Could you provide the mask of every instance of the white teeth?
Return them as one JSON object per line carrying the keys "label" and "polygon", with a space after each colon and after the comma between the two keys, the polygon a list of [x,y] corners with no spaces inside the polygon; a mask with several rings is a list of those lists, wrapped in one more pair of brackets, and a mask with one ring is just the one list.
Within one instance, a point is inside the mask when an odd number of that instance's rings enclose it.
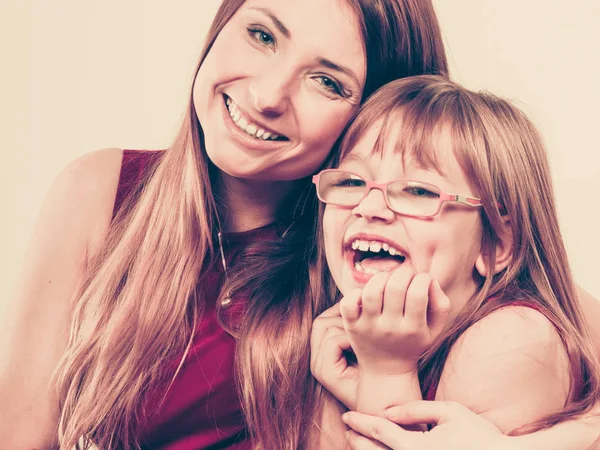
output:
{"label": "white teeth", "polygon": [[356,262],[354,266],[355,268],[358,272],[362,272],[370,275],[374,275],[380,272],[382,272],[381,271],[374,268],[366,267],[368,268],[363,267],[360,263],[361,262]]}
{"label": "white teeth", "polygon": [[237,106],[230,98],[226,98],[226,103],[231,117],[234,122],[237,126],[248,134],[254,137],[259,138],[263,140],[275,140],[281,136],[279,135],[268,132],[261,128],[257,125],[249,122],[247,118],[245,118],[237,107]]}
{"label": "white teeth", "polygon": [[381,244],[376,242],[372,242],[369,247],[369,250],[372,252],[377,253],[381,250],[382,246]]}
{"label": "white teeth", "polygon": [[377,241],[366,241],[358,239],[351,242],[351,247],[354,251],[358,250],[362,252],[365,252],[369,251],[373,253],[378,253],[382,251],[382,250],[388,253],[392,256],[397,256],[395,255],[404,256],[402,252],[392,247],[388,244]]}

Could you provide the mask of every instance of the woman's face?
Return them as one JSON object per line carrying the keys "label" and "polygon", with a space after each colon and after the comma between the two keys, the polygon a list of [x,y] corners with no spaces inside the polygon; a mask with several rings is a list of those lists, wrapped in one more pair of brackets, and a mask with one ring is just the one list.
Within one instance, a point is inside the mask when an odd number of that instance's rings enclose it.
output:
{"label": "woman's face", "polygon": [[[456,203],[445,202],[437,215],[424,219],[399,214],[388,208],[381,190],[374,189],[355,207],[326,206],[323,222],[326,255],[329,268],[340,291],[345,294],[356,288],[362,288],[375,273],[394,270],[402,265],[411,265],[417,273],[428,273],[437,280],[452,302],[452,308],[460,308],[477,289],[474,275],[475,263],[481,251],[481,222],[479,209]],[[407,154],[403,161],[403,155],[395,149],[395,138],[386,139],[381,153],[373,154],[373,149],[380,130],[380,123],[375,123],[342,160],[338,168],[355,173],[365,179],[380,183],[400,179],[429,183],[438,187],[445,193],[477,198],[454,156],[449,133],[444,133],[438,138],[435,153],[441,170],[427,169],[418,164]],[[427,192],[406,187],[406,195],[411,195],[410,202],[415,196],[436,197]],[[353,189],[356,182],[345,181],[341,185]],[[392,134],[394,127],[391,122],[388,129]]]}
{"label": "woman's face", "polygon": [[343,0],[247,0],[219,34],[196,77],[193,96],[197,116],[203,129],[208,156],[215,165],[230,176],[255,180],[296,180],[312,174],[320,167],[337,139],[359,105],[366,76],[366,57],[362,39],[354,13]]}

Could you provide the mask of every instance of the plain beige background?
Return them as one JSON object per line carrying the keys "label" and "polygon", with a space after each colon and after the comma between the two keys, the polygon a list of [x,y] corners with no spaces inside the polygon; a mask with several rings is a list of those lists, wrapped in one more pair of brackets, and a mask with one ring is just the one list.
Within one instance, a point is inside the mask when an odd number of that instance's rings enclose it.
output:
{"label": "plain beige background", "polygon": [[[159,148],[167,146],[174,135],[185,105],[193,72],[207,29],[220,0],[182,0],[170,3],[152,0],[52,0],[0,0],[0,54],[3,60],[0,75],[0,197],[3,215],[0,224],[0,313],[13,287],[42,197],[59,170],[80,154],[102,147]],[[600,298],[598,215],[600,183],[600,146],[599,141],[600,3],[596,0],[574,0],[567,2],[540,0],[434,0],[446,41],[454,78],[472,89],[486,89],[516,101],[543,131],[550,153],[562,227],[575,277],[579,284]]]}

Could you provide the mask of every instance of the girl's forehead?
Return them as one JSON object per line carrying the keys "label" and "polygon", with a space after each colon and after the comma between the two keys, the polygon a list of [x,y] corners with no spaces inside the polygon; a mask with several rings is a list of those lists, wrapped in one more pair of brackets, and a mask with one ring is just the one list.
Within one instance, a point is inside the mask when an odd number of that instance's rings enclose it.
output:
{"label": "girl's forehead", "polygon": [[376,160],[387,160],[395,164],[410,165],[420,169],[435,170],[442,174],[449,168],[457,164],[453,149],[454,148],[451,129],[449,125],[444,123],[430,124],[426,127],[416,127],[411,123],[404,123],[402,112],[394,111],[386,116],[378,118],[365,126],[359,131],[359,135],[350,140],[345,147],[341,156],[340,164],[354,162],[367,162],[374,158]]}

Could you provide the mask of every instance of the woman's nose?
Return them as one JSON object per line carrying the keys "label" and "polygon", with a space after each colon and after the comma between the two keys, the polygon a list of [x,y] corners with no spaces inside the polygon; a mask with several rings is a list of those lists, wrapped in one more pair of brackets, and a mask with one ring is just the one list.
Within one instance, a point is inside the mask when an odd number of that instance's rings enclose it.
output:
{"label": "woman's nose", "polygon": [[383,191],[379,189],[371,189],[356,207],[352,211],[356,216],[364,218],[369,221],[375,221],[377,220],[385,222],[392,222],[395,218],[395,212],[389,209],[386,203]]}
{"label": "woman's nose", "polygon": [[271,69],[270,73],[255,76],[251,81],[249,87],[250,97],[254,107],[259,113],[269,116],[279,116],[285,113],[289,105],[292,86],[292,80],[281,71]]}

